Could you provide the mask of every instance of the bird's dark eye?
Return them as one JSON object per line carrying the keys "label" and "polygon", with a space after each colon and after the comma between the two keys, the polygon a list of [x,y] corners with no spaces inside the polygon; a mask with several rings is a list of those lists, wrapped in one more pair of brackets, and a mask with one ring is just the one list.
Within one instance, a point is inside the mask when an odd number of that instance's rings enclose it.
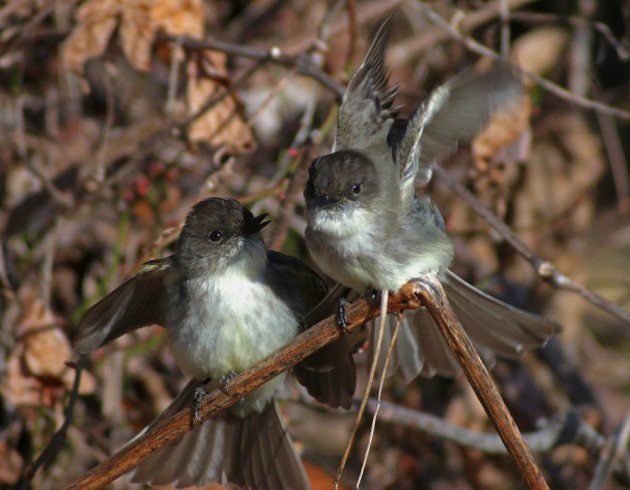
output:
{"label": "bird's dark eye", "polygon": [[352,191],[354,194],[358,194],[361,193],[362,189],[361,183],[354,183],[352,187]]}
{"label": "bird's dark eye", "polygon": [[210,238],[209,236],[211,242],[217,243],[218,242],[223,238],[223,233],[220,231],[216,230],[212,232],[211,231]]}

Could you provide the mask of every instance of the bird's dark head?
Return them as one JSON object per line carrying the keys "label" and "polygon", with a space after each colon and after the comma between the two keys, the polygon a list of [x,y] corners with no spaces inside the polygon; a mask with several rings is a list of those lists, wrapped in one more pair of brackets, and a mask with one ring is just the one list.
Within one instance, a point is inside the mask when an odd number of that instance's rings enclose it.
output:
{"label": "bird's dark head", "polygon": [[236,200],[223,198],[208,198],[196,204],[188,214],[185,224],[176,246],[176,256],[180,265],[189,266],[194,270],[209,268],[218,271],[228,266],[237,265],[247,268],[255,266],[262,260],[263,264],[266,257],[266,251],[259,233],[269,222],[265,220],[268,215],[264,214],[256,217],[246,208]]}
{"label": "bird's dark head", "polygon": [[305,191],[306,204],[309,209],[322,208],[354,202],[366,201],[376,196],[379,189],[376,168],[371,160],[359,152],[347,150],[343,150],[319,157],[312,162],[309,169],[309,177]]}
{"label": "bird's dark head", "polygon": [[[347,226],[353,228],[362,224],[366,213],[369,212],[379,193],[379,183],[378,174],[374,164],[371,160],[360,152],[348,150],[343,150],[317,158],[313,161],[309,169],[309,178],[304,192],[309,226],[314,229],[330,227]],[[338,223],[334,224],[330,220],[334,220]]]}

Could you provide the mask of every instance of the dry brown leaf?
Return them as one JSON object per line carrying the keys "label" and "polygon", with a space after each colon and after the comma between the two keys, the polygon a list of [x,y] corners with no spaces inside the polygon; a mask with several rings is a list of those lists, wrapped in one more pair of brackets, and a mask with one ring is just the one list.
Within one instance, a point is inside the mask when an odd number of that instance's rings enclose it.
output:
{"label": "dry brown leaf", "polygon": [[61,54],[64,64],[70,69],[81,74],[83,66],[86,61],[103,53],[110,39],[112,33],[117,23],[116,17],[119,13],[120,5],[119,0],[89,0],[78,9],[76,16],[78,24],[62,45]]}
{"label": "dry brown leaf", "polygon": [[67,337],[56,327],[51,327],[46,329],[37,331],[26,336],[25,341],[24,360],[28,369],[32,375],[42,377],[51,377],[58,378],[67,370],[66,361],[70,360],[72,353]]}
{"label": "dry brown leaf", "polygon": [[165,33],[173,36],[182,35],[198,38],[204,37],[204,19],[203,4],[201,0],[162,0],[153,3],[152,10],[152,17],[158,26],[163,29]]}
{"label": "dry brown leaf", "polygon": [[[236,99],[232,96],[227,96],[207,110],[190,125],[188,132],[189,140],[193,142],[204,142],[214,147],[226,147],[231,151],[238,153],[251,151],[254,145],[252,132],[248,125],[244,122],[237,109]],[[219,76],[226,73],[226,66],[225,55],[216,52],[206,51],[201,53],[199,59],[190,60],[188,64],[187,103],[189,115],[196,114],[211,99],[218,96],[226,90],[225,86],[215,78],[209,78],[202,68],[205,64],[210,64],[213,73]],[[206,67],[205,71],[211,69]]]}
{"label": "dry brown leaf", "polygon": [[136,0],[126,2],[121,12],[120,35],[120,44],[124,54],[133,67],[141,71],[149,71],[151,62],[151,48],[155,34],[157,30],[157,26],[152,16],[152,0]]}
{"label": "dry brown leaf", "polygon": [[86,61],[103,53],[109,41],[113,31],[120,19],[119,40],[123,52],[132,66],[141,71],[149,71],[151,64],[151,48],[157,32],[161,30],[168,35],[184,35],[200,38],[204,35],[203,6],[201,0],[90,0],[77,10],[77,25],[62,47],[62,55],[65,63],[71,70],[81,73]]}
{"label": "dry brown leaf", "polygon": [[41,404],[42,395],[40,381],[30,375],[23,361],[23,344],[18,344],[7,361],[6,369],[3,374],[2,382],[0,384],[0,392],[5,401],[13,406],[37,406]]}
{"label": "dry brown leaf", "polygon": [[[566,29],[554,26],[538,28],[520,36],[514,43],[511,57],[513,61],[527,71],[540,75],[544,74],[559,62],[559,59],[563,52],[568,36]],[[525,82],[529,84],[528,79]]]}
{"label": "dry brown leaf", "polygon": [[23,460],[19,453],[14,449],[8,446],[4,443],[0,443],[0,484],[13,485],[18,481],[23,464]]}

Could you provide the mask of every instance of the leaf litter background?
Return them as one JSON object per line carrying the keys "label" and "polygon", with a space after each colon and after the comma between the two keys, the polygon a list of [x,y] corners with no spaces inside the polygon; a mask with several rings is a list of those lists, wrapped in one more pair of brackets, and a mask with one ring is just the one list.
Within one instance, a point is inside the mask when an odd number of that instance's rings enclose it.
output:
{"label": "leaf litter background", "polygon": [[[232,196],[275,219],[264,235],[269,246],[305,258],[302,189],[310,159],[330,150],[336,111],[334,93],[293,68],[204,49],[188,49],[172,38],[210,39],[310,55],[307,61],[344,85],[362,57],[371,28],[396,2],[348,2],[349,8],[320,1],[214,2],[163,0],[11,1],[0,6],[0,226],[2,232],[0,382],[0,486],[17,485],[63,421],[63,411],[74,377],[70,341],[76,321],[87,308],[145,260],[168,253],[189,207],[204,196]],[[535,250],[571,278],[622,306],[630,307],[630,240],[627,121],[584,110],[527,82],[527,98],[499,113],[485,132],[443,164]],[[512,303],[543,313],[563,324],[563,333],[540,353],[526,355],[521,362],[499,362],[493,372],[522,431],[533,431],[541,421],[570,409],[604,437],[613,436],[630,409],[630,328],[571,293],[542,284],[528,265],[462,201],[435,178],[428,190],[443,212],[457,249],[456,272]],[[167,350],[160,327],[149,327],[94,353],[83,377],[67,442],[31,482],[34,488],[56,488],[112,454],[165,407],[185,381]],[[508,49],[512,61],[578,94],[628,111],[628,40],[630,9],[613,4],[597,8],[594,2],[535,2],[514,0]],[[523,484],[508,458],[465,448],[398,423],[395,415],[378,423],[365,479],[365,488],[522,488]],[[430,24],[411,1],[404,3],[395,18],[389,59],[393,80],[401,85],[399,99],[410,110],[436,85],[469,65],[488,63]],[[282,407],[316,488],[330,488],[354,414],[315,406],[292,381],[281,391]],[[405,386],[392,378],[383,397],[393,404],[440,416],[445,422],[483,432],[493,431],[466,381],[435,378]],[[501,47],[500,3],[438,1],[428,4],[444,18],[493,50]],[[599,454],[572,443],[556,446],[539,458],[552,488],[585,488],[592,478]],[[345,476],[350,487],[356,479],[368,436],[369,418],[365,420]],[[585,18],[608,26],[614,43],[591,24],[578,22]],[[619,473],[606,484],[609,489],[629,484]],[[366,359],[359,353],[359,386],[363,389]],[[113,487],[129,486],[122,477]]]}

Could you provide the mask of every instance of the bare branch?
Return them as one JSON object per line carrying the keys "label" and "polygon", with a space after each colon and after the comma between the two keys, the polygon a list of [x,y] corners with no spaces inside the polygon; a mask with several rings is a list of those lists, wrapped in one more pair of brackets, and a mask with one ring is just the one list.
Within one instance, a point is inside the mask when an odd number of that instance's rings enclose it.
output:
{"label": "bare branch", "polygon": [[539,277],[554,287],[573,291],[590,303],[626,323],[630,324],[630,312],[620,306],[616,305],[594,292],[576,283],[571,279],[558,271],[552,263],[541,258],[530,248],[497,216],[462,185],[455,180],[444,168],[437,164],[434,167],[434,172],[445,185],[463,200],[493,228],[522,256],[530,263]]}
{"label": "bare branch", "polygon": [[435,275],[423,277],[415,283],[408,283],[403,290],[414,284],[416,295],[431,315],[463,370],[468,380],[515,463],[531,489],[545,489],[549,488],[537,466],[530,450],[524,441],[520,432],[498,390],[475,349],[456,317],[449,303],[444,290],[439,280]]}
{"label": "bare branch", "polygon": [[[556,84],[533,73],[521,70],[523,74],[551,93],[571,103],[580,107],[597,111],[601,113],[610,115],[626,121],[630,121],[630,112],[620,109],[589,99],[579,96]],[[501,55],[470,37],[462,34],[454,27],[445,20],[436,12],[429,7],[423,2],[418,2],[413,4],[418,8],[434,23],[446,32],[450,37],[463,44],[466,48],[475,53],[497,60],[505,60]]]}
{"label": "bare branch", "polygon": [[63,445],[66,439],[67,432],[72,422],[74,411],[74,406],[79,394],[80,383],[82,372],[87,363],[88,356],[81,356],[75,367],[75,376],[73,384],[64,413],[65,418],[62,425],[53,436],[38,458],[32,464],[28,470],[19,488],[24,490],[30,487],[30,483],[39,469],[43,465],[52,461]]}

